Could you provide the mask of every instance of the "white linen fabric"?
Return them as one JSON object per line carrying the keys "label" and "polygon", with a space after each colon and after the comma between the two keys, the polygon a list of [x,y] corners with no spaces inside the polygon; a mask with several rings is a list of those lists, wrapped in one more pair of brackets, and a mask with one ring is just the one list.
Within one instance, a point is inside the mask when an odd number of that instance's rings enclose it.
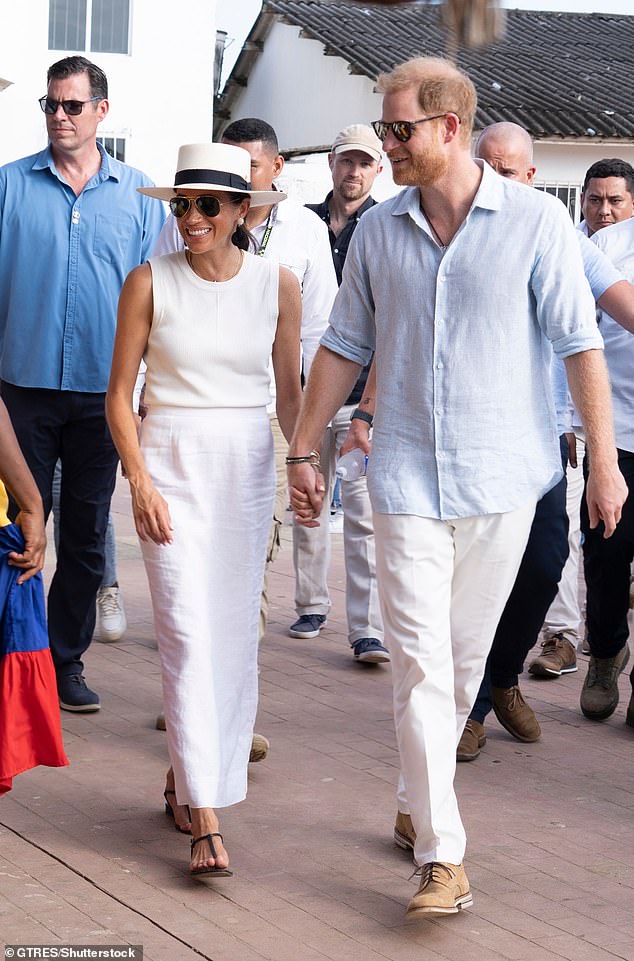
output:
{"label": "white linen fabric", "polygon": [[467,844],[454,790],[456,748],[479,688],[491,642],[521,562],[536,508],[534,499],[512,512],[445,521],[411,515],[374,513],[378,580],[386,642],[391,654],[395,724],[401,764],[401,775],[397,797],[399,811],[410,814],[416,834],[415,861],[419,865],[434,861],[461,864]]}
{"label": "white linen fabric", "polygon": [[237,803],[246,796],[248,760],[257,705],[257,658],[258,624],[265,555],[274,493],[273,447],[268,418],[264,407],[187,410],[180,408],[150,410],[142,426],[141,443],[144,459],[155,486],[168,502],[173,529],[173,544],[166,546],[143,541],[141,547],[149,581],[162,673],[168,749],[175,776],[177,803],[217,808]]}
{"label": "white linen fabric", "polygon": [[151,479],[168,504],[173,530],[172,544],[141,543],[151,593],[162,672],[168,747],[175,776],[177,803],[198,807],[223,807],[241,801],[246,793],[248,759],[257,704],[257,656],[258,622],[267,541],[275,488],[273,449],[264,384],[278,317],[278,266],[247,255],[238,276],[224,283],[195,280],[183,253],[152,260],[154,316],[146,353],[149,412],[141,428],[141,448]]}

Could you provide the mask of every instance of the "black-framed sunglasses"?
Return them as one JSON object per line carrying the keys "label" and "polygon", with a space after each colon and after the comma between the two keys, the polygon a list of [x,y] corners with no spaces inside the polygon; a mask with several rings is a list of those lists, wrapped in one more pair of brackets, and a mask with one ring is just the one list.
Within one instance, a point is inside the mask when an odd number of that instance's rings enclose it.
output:
{"label": "black-framed sunglasses", "polygon": [[413,134],[414,130],[413,128],[418,124],[437,119],[446,116],[450,111],[413,121],[397,121],[393,122],[377,121],[373,121],[371,125],[376,135],[381,142],[385,140],[390,129],[398,141],[405,142],[409,141]]}
{"label": "black-framed sunglasses", "polygon": [[214,196],[206,195],[202,195],[194,198],[180,197],[175,197],[169,200],[169,206],[172,214],[178,219],[182,218],[188,213],[191,208],[192,203],[194,203],[199,212],[208,218],[214,218],[219,215],[221,207],[229,203],[236,204],[236,200],[221,202]]}
{"label": "black-framed sunglasses", "polygon": [[75,116],[80,115],[85,104],[105,99],[102,97],[93,97],[86,101],[72,100],[65,100],[63,101],[57,100],[44,96],[37,101],[45,115],[55,115],[61,105],[65,114],[71,116]]}

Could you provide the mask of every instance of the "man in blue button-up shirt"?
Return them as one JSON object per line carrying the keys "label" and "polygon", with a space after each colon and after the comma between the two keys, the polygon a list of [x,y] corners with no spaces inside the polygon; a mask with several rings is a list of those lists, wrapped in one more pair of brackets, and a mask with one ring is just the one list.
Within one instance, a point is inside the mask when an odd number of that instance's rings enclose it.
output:
{"label": "man in blue button-up shirt", "polygon": [[103,571],[106,522],[116,474],[117,456],[106,425],[104,403],[110,368],[119,292],[128,272],[147,259],[163,223],[161,207],[135,190],[151,183],[143,174],[109,157],[96,141],[96,129],[108,113],[107,80],[102,71],[83,57],[68,57],[48,69],[48,91],[39,103],[45,111],[49,145],[45,150],[0,168],[0,386],[25,458],[40,488],[46,515],[50,511],[53,470],[58,457],[62,464],[60,540],[56,571],[51,584],[48,601],[50,642],[57,673],[61,707],[75,711],[99,710],[99,698],[84,682],[82,656],[91,641],[95,618],[95,599]]}
{"label": "man in blue button-up shirt", "polygon": [[453,914],[473,901],[462,862],[466,842],[453,787],[457,743],[476,695],[493,635],[519,567],[538,499],[563,476],[550,383],[551,349],[565,360],[571,390],[593,439],[588,501],[592,525],[603,519],[607,536],[614,530],[627,491],[616,463],[608,383],[591,298],[572,224],[563,205],[548,195],[497,176],[484,162],[470,159],[470,141],[477,96],[469,78],[447,62],[420,57],[379,80],[384,95],[382,120],[375,123],[397,182],[407,189],[365,213],[355,232],[328,328],[314,363],[289,455],[289,493],[299,521],[312,526],[320,512],[323,482],[309,453],[375,349],[377,384],[373,443],[367,479],[374,513],[378,578],[386,639],[392,656],[395,720],[401,763],[398,797],[401,832],[411,838],[422,880],[408,908],[408,918]]}

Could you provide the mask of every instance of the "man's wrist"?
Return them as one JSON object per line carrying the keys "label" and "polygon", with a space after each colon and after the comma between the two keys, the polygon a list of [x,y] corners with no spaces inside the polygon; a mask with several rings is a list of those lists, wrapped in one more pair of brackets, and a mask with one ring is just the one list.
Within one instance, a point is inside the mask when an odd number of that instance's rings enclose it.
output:
{"label": "man's wrist", "polygon": [[352,413],[350,418],[351,422],[355,420],[360,420],[366,423],[371,427],[373,423],[373,415],[368,411],[361,410],[358,406]]}

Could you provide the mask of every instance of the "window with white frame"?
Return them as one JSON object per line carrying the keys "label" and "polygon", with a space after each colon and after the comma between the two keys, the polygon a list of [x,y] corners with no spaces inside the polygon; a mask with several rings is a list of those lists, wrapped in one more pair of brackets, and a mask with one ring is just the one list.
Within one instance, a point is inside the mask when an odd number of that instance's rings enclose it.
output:
{"label": "window with white frame", "polygon": [[49,0],[49,49],[116,53],[129,54],[129,44],[130,0]]}
{"label": "window with white frame", "polygon": [[580,188],[578,184],[563,183],[557,182],[535,182],[534,187],[559,198],[567,208],[574,223],[578,224],[581,219],[580,196]]}
{"label": "window with white frame", "polygon": [[114,158],[125,163],[126,143],[125,137],[112,134],[103,134],[96,138],[100,144],[102,144],[107,153]]}

